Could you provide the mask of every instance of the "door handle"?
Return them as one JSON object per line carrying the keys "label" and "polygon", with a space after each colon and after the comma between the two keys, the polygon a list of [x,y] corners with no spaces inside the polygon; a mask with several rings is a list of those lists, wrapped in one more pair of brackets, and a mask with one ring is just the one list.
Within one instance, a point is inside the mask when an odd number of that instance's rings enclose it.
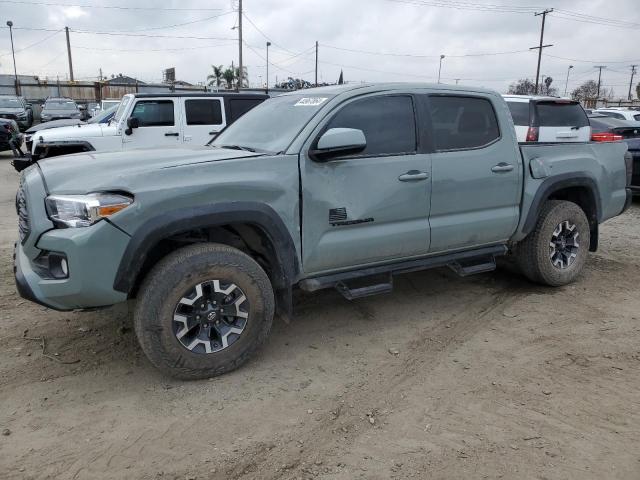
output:
{"label": "door handle", "polygon": [[219,132],[215,131],[211,131],[207,134],[211,135],[215,135]]}
{"label": "door handle", "polygon": [[179,135],[179,133],[177,132],[167,132],[163,135],[166,136],[173,136],[178,137]]}
{"label": "door handle", "polygon": [[513,170],[514,166],[510,164],[504,162],[500,162],[500,163],[492,167],[491,170],[492,172],[497,173],[509,172]]}
{"label": "door handle", "polygon": [[404,182],[424,180],[429,178],[429,173],[416,170],[411,170],[403,174],[398,177],[398,180]]}

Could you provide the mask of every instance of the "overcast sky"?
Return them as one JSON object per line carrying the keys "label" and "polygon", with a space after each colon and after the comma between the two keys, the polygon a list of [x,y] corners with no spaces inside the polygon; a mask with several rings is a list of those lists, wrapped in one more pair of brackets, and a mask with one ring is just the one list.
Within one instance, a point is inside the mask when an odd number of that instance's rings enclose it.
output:
{"label": "overcast sky", "polygon": [[[314,81],[314,41],[319,41],[319,80],[335,82],[343,69],[346,81],[436,81],[440,54],[445,55],[442,65],[442,82],[486,86],[503,92],[516,78],[535,77],[537,54],[527,49],[539,43],[541,17],[533,15],[532,9],[560,8],[546,18],[545,42],[554,46],[544,50],[541,73],[554,79],[553,83],[563,94],[568,66],[574,64],[569,81],[569,91],[587,79],[597,79],[596,65],[606,65],[601,83],[626,97],[632,63],[640,64],[640,6],[638,0],[542,1],[533,7],[527,1],[475,0],[452,2],[440,0],[244,0],[244,63],[248,68],[251,86],[265,81],[265,41],[271,39],[269,82],[292,76]],[[160,81],[163,68],[176,67],[177,79],[195,83],[204,81],[213,64],[237,64],[238,56],[236,0],[137,0],[133,2],[122,0],[16,0],[0,2],[3,26],[8,19],[13,21],[18,73],[65,78],[68,74],[64,31],[24,30],[20,28],[60,29],[70,26],[75,79],[96,79],[100,68],[106,76],[120,73],[148,81]],[[13,73],[8,30],[6,26],[0,33],[0,73]],[[67,7],[53,4],[63,4],[142,7],[150,10],[109,8]],[[82,30],[93,32],[129,32],[131,36],[78,33]],[[494,53],[519,52],[497,55],[461,57],[461,55]],[[157,34],[198,38],[156,38]],[[194,10],[159,10],[157,7],[183,9]],[[618,20],[613,26],[603,18]],[[436,5],[456,5],[452,9]]]}

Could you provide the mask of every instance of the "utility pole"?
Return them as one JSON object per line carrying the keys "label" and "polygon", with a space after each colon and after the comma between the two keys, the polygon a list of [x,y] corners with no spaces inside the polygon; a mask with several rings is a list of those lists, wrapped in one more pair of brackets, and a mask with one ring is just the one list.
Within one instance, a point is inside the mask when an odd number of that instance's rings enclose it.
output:
{"label": "utility pole", "polygon": [[636,67],[639,65],[631,65],[631,77],[629,87],[628,100],[632,100],[632,89],[633,79],[636,72]]}
{"label": "utility pole", "polygon": [[271,42],[267,41],[266,44],[266,88],[265,93],[268,94],[269,86],[269,46],[271,46]]}
{"label": "utility pole", "polygon": [[67,46],[68,58],[70,77],[70,81],[72,82],[74,81],[73,68],[71,50],[70,45],[69,28],[65,26],[66,40]]}
{"label": "utility pole", "polygon": [[531,47],[530,50],[538,49],[538,56],[536,77],[535,88],[535,93],[538,94],[539,88],[539,81],[541,61],[541,57],[543,48],[550,47],[554,45],[552,44],[543,45],[544,33],[545,23],[547,14],[553,12],[553,9],[547,9],[542,12],[536,13],[533,15],[537,16],[542,15],[542,20],[539,47]]}
{"label": "utility pole", "polygon": [[445,57],[446,56],[442,54],[440,55],[439,66],[438,75],[438,79],[437,83],[440,84],[441,73],[442,61]]}
{"label": "utility pole", "polygon": [[237,87],[238,91],[241,86],[243,78],[243,73],[242,42],[243,42],[242,37],[242,0],[238,0],[238,19],[239,41],[239,77]]}
{"label": "utility pole", "polygon": [[9,29],[10,33],[11,44],[13,60],[14,70],[14,74],[16,96],[20,94],[19,87],[15,57],[14,45],[13,40],[12,32],[13,22],[9,20],[9,21],[5,22]]}
{"label": "utility pole", "polygon": [[568,83],[569,78],[569,74],[572,68],[575,66],[571,65],[568,67],[566,80],[565,87],[564,95],[566,96],[567,95]]}
{"label": "utility pole", "polygon": [[456,83],[456,85],[458,85],[460,80],[461,79],[457,78],[455,79],[454,79]]}
{"label": "utility pole", "polygon": [[315,44],[315,85],[317,88],[318,84],[318,41],[316,41]]}
{"label": "utility pole", "polygon": [[601,81],[601,73],[603,68],[606,68],[606,66],[596,66],[594,67],[599,69],[599,73],[597,86],[597,90],[596,101],[597,101],[600,95]]}

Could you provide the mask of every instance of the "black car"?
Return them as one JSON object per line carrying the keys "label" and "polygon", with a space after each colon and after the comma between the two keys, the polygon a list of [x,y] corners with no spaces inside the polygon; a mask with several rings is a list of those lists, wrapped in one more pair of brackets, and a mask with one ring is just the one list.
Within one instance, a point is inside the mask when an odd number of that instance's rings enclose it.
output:
{"label": "black car", "polygon": [[43,123],[48,121],[60,119],[75,119],[82,120],[83,115],[79,106],[70,98],[48,98],[45,102],[39,118]]}
{"label": "black car", "polygon": [[32,105],[29,103],[22,97],[11,95],[0,95],[0,118],[14,120],[22,130],[28,129],[33,123],[33,114]]}
{"label": "black car", "polygon": [[590,123],[592,128],[592,141],[625,141],[628,146],[628,150],[631,154],[633,158],[633,169],[631,189],[634,195],[640,195],[640,122],[632,122],[594,113],[589,116]]}
{"label": "black car", "polygon": [[0,151],[5,151],[11,149],[9,142],[12,136],[12,130],[17,130],[18,128],[17,122],[15,120],[11,119],[0,118]]}

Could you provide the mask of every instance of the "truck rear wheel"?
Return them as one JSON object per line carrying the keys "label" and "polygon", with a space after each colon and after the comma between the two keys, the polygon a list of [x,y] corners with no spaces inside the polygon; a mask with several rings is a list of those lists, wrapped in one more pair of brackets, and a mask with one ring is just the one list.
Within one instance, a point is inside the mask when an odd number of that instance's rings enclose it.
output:
{"label": "truck rear wheel", "polygon": [[576,204],[572,202],[559,200],[550,200],[545,203],[541,211],[534,230],[521,242],[515,246],[516,259],[519,266],[524,275],[532,281],[551,286],[561,286],[573,282],[583,269],[588,253],[590,245],[590,230],[587,218],[583,210]]}
{"label": "truck rear wheel", "polygon": [[153,365],[165,373],[181,379],[209,378],[236,369],[246,361],[265,340],[270,330],[274,313],[274,294],[268,277],[262,268],[250,257],[237,249],[218,244],[198,244],[179,249],[161,260],[147,276],[140,289],[134,315],[135,330],[141,347]]}

